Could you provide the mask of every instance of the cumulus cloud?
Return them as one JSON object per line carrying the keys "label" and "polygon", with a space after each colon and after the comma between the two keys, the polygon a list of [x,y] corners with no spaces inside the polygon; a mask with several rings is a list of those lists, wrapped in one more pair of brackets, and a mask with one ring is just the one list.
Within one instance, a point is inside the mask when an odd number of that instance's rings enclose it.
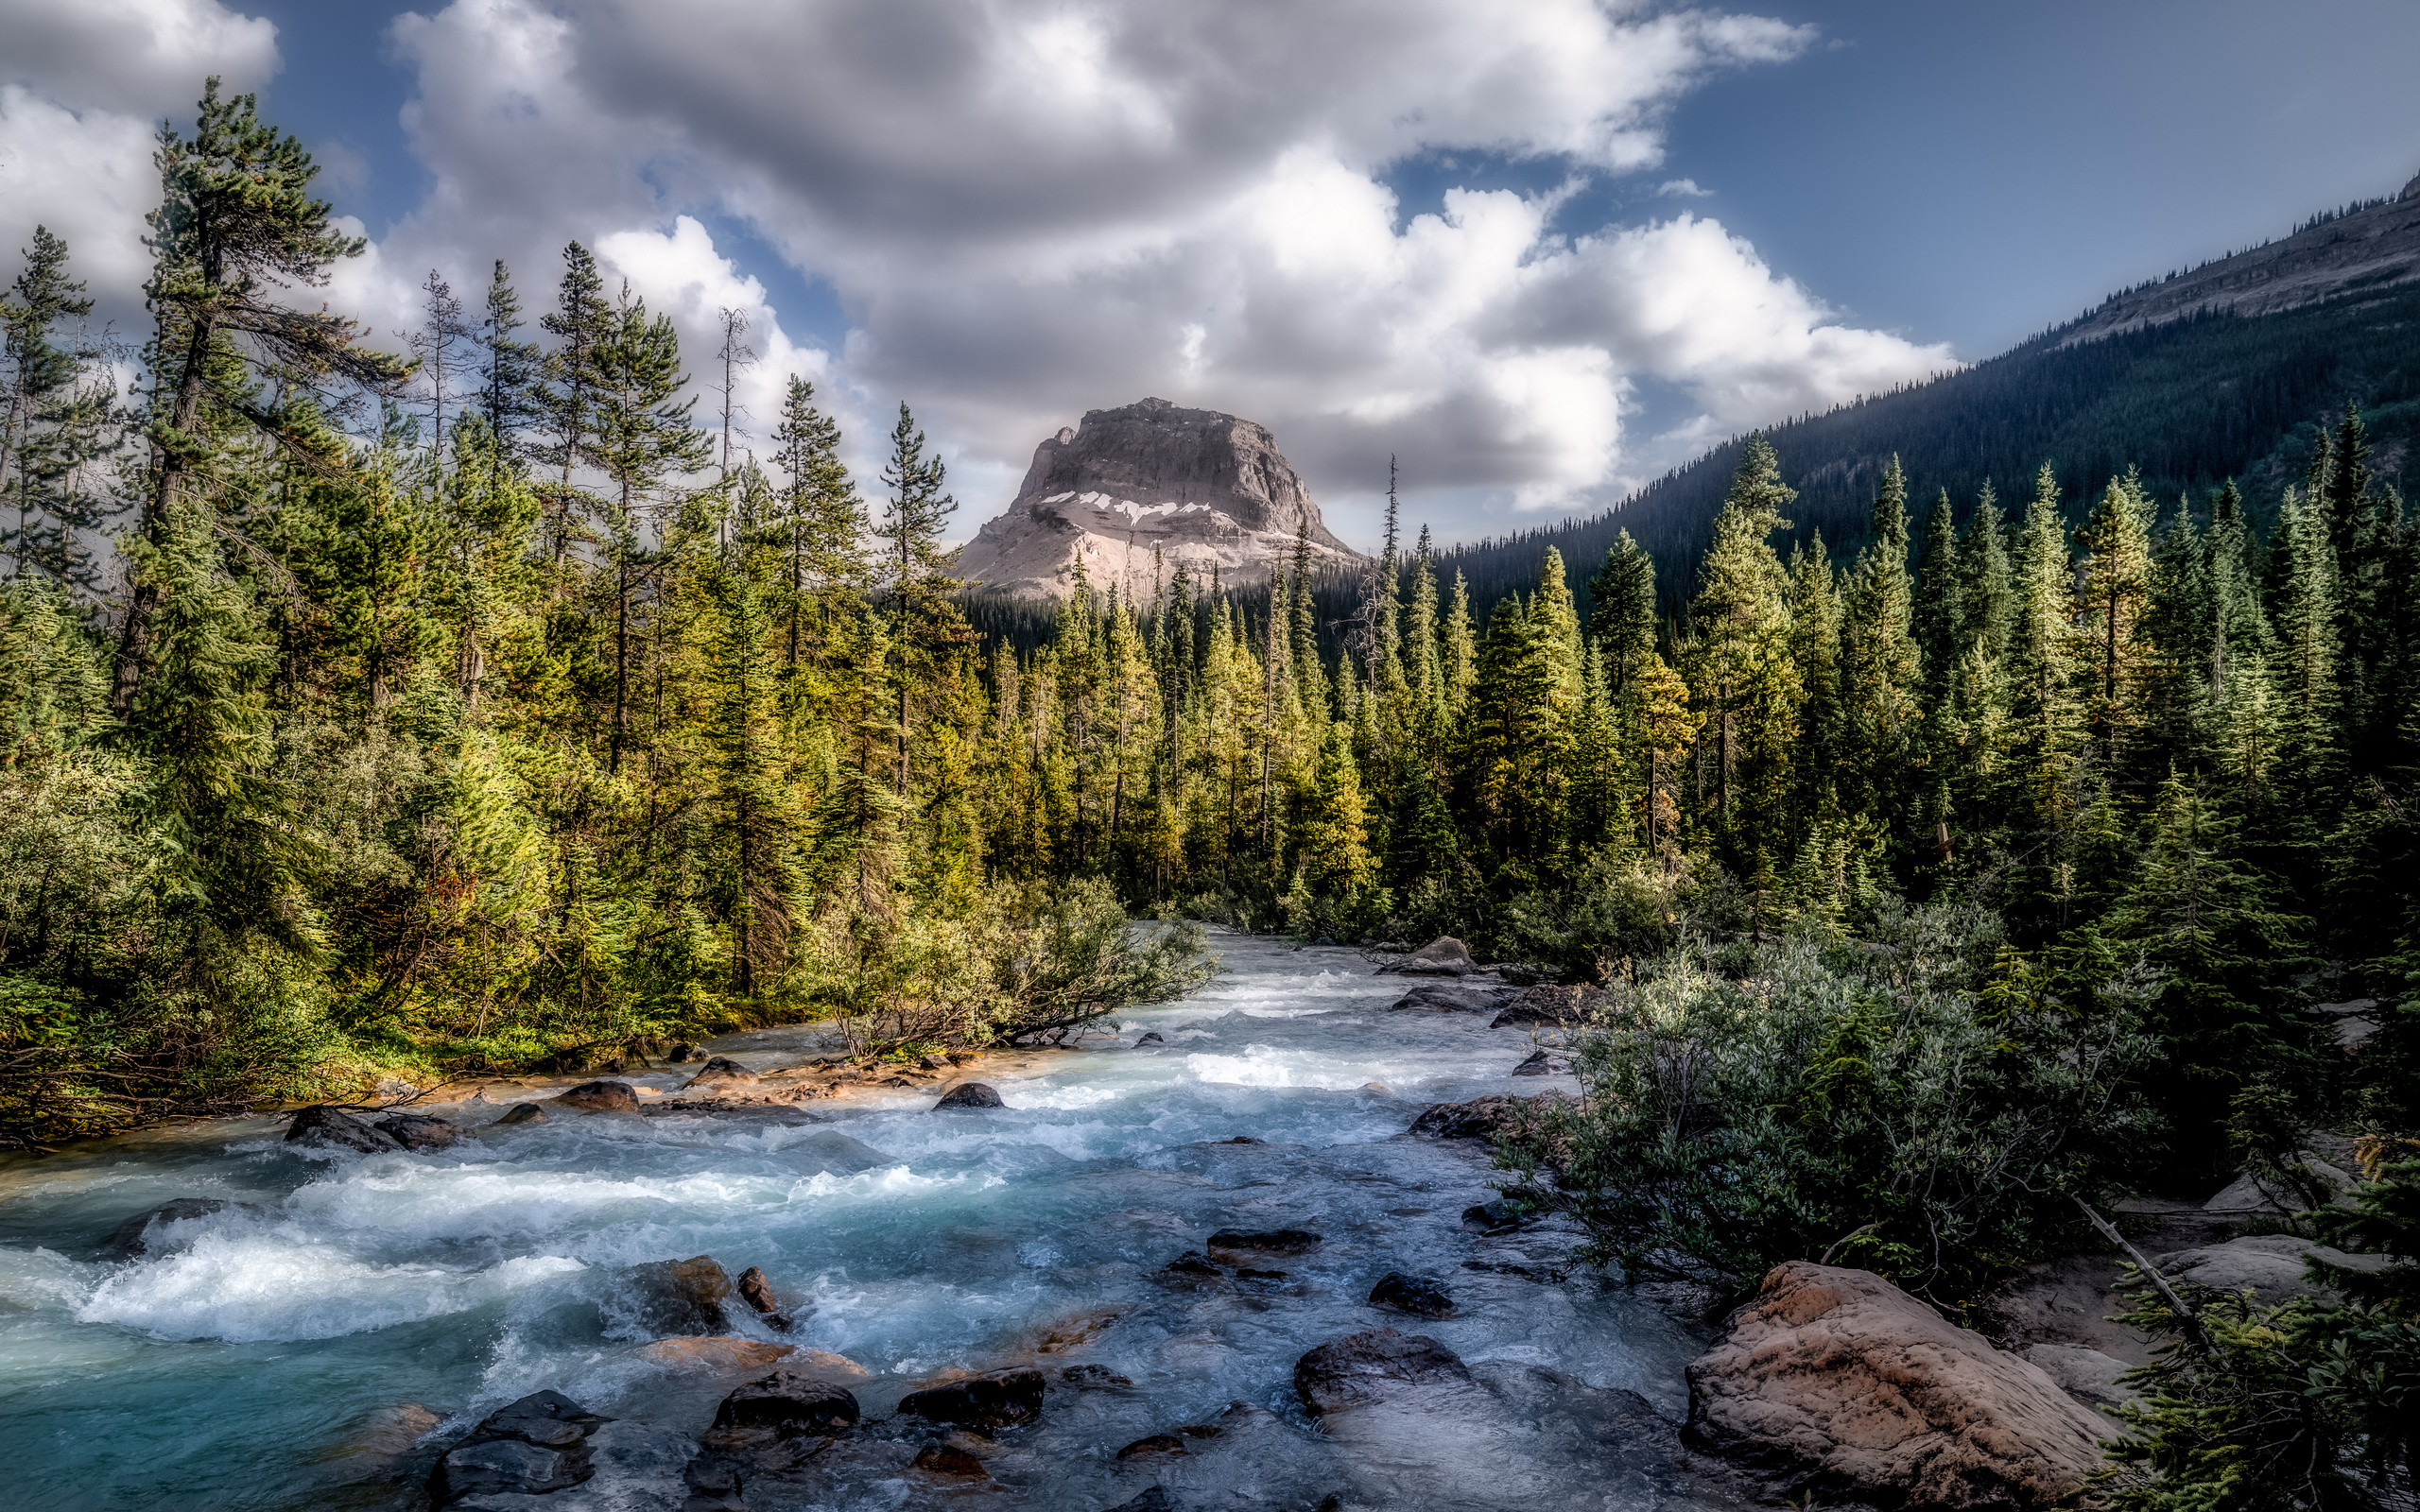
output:
{"label": "cumulus cloud", "polygon": [[1656,193],[1661,197],[1711,198],[1714,191],[1703,188],[1690,177],[1666,180],[1658,186]]}
{"label": "cumulus cloud", "polygon": [[237,13],[212,0],[0,0],[0,255],[10,258],[42,223],[67,241],[78,271],[98,299],[101,316],[130,329],[140,312],[139,286],[147,274],[144,215],[159,203],[159,184],[150,158],[156,128],[163,116],[189,117],[203,77],[219,74],[230,92],[255,88],[275,73],[280,61],[271,23]]}
{"label": "cumulus cloud", "polygon": [[[342,276],[337,293],[390,331],[416,319],[418,282],[435,266],[474,295],[492,257],[510,260],[531,305],[544,304],[562,243],[577,237],[679,323],[702,369],[723,307],[748,310],[762,360],[745,392],[762,430],[787,372],[809,373],[839,406],[864,458],[902,396],[958,458],[968,526],[1004,502],[1035,440],[1091,408],[1155,393],[1268,422],[1323,499],[1372,489],[1392,451],[1413,484],[1461,507],[1564,507],[1593,504],[1673,460],[1673,447],[1941,369],[1950,353],[1848,323],[1714,221],[1691,215],[1571,235],[1555,217],[1586,180],[1655,169],[1672,106],[1717,72],[1789,61],[1815,34],[1773,20],[1604,0],[1246,0],[1182,8],[1123,0],[832,0],[793,8],[739,0],[456,0],[394,23],[389,46],[417,81],[401,124],[433,182],[425,202]],[[802,343],[707,229],[736,224],[837,295],[850,330],[835,352]],[[1451,191],[1435,213],[1408,215],[1385,181],[1389,166],[1421,154],[1532,163],[1542,193]],[[1649,377],[1678,388],[1701,412],[1660,438],[1626,435],[1634,384]],[[1454,535],[1490,527],[1468,513],[1443,522]]]}

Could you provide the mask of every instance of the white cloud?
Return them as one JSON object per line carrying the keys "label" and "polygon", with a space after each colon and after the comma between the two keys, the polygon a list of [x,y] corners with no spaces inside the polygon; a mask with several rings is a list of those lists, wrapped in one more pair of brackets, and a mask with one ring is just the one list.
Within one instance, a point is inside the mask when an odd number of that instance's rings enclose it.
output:
{"label": "white cloud", "polygon": [[1713,197],[1714,191],[1703,188],[1690,177],[1666,180],[1658,186],[1656,193],[1662,197],[1708,198]]}
{"label": "white cloud", "polygon": [[86,280],[99,302],[98,316],[130,335],[141,323],[140,285],[147,273],[144,215],[159,204],[159,181],[150,161],[157,124],[165,114],[189,119],[206,76],[217,74],[230,93],[256,88],[280,65],[272,25],[204,0],[0,0],[0,257],[10,267],[37,224],[45,225],[69,244],[73,275]]}
{"label": "white cloud", "polygon": [[[769,429],[782,374],[807,371],[842,413],[857,459],[870,462],[900,396],[954,456],[965,527],[1004,503],[1035,441],[1091,408],[1157,394],[1268,422],[1325,502],[1374,492],[1390,451],[1438,502],[1582,507],[1671,462],[1685,440],[1823,405],[1947,365],[1949,352],[1848,324],[1713,221],[1692,216],[1569,237],[1553,217],[1585,180],[1659,166],[1668,111],[1713,73],[1791,59],[1815,41],[1809,28],[1618,0],[1248,0],[1183,8],[1124,0],[837,0],[778,8],[748,0],[457,0],[393,24],[391,50],[418,80],[402,127],[433,180],[427,199],[333,291],[389,332],[412,322],[429,266],[475,299],[493,257],[510,261],[532,312],[548,304],[562,244],[579,238],[682,326],[694,372],[708,367],[719,307],[747,309],[763,361],[744,391],[759,431]],[[837,295],[851,330],[839,352],[802,345],[707,227],[740,223]],[[1382,178],[1389,164],[1415,155],[1530,161],[1566,181],[1549,194],[1451,191],[1438,213],[1405,215]],[[1624,433],[1634,383],[1651,376],[1695,399],[1701,415],[1643,444]],[[1464,516],[1439,520],[1448,537],[1490,528]]]}

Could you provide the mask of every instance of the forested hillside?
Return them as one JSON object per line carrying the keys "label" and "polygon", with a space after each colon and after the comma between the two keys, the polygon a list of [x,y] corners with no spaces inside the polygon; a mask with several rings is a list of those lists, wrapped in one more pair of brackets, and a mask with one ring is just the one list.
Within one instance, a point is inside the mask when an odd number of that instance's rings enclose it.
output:
{"label": "forested hillside", "polygon": [[[2285,489],[2305,476],[2322,419],[2354,403],[2365,411],[2381,481],[2408,490],[2408,472],[2420,454],[2420,288],[2407,284],[2382,294],[2351,295],[2270,316],[2198,315],[2069,346],[2055,330],[1977,367],[1765,431],[1800,494],[1792,512],[1792,541],[1822,540],[1836,562],[1846,563],[1867,541],[1867,505],[1894,455],[1923,498],[1945,490],[1962,523],[1990,486],[2004,500],[2030,488],[2038,469],[2050,466],[2077,523],[2083,504],[2107,478],[2132,467],[2163,507],[2235,478],[2256,531],[2272,527]],[[1616,508],[1581,522],[1459,548],[1447,555],[1481,605],[1534,586],[1538,555],[1550,544],[1573,561],[1596,561],[1624,530],[1657,557],[1668,599],[1685,591],[1742,449],[1737,438],[1646,488]]]}

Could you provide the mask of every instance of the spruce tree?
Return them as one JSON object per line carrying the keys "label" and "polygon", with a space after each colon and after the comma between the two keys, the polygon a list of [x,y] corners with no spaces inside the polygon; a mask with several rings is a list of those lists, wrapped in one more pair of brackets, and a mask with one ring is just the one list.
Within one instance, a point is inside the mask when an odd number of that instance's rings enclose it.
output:
{"label": "spruce tree", "polygon": [[2151,652],[2142,625],[2150,610],[2152,568],[2151,543],[2152,504],[2132,470],[2109,481],[2078,538],[2083,552],[2077,615],[2086,717],[2107,772],[2117,774],[2127,742],[2140,731],[2144,716],[2143,680]]}
{"label": "spruce tree", "polygon": [[1912,781],[1919,731],[1921,656],[1913,631],[1913,592],[1907,566],[1910,534],[1904,474],[1894,455],[1876,495],[1867,538],[1843,597],[1840,639],[1842,775],[1851,785],[1847,811],[1875,820],[1902,848],[1914,842]]}
{"label": "spruce tree", "polygon": [[23,249],[24,266],[0,305],[0,380],[6,386],[7,414],[0,425],[0,500],[14,507],[15,527],[7,543],[14,577],[39,562],[60,579],[90,583],[75,543],[76,531],[98,524],[91,490],[79,476],[99,456],[108,404],[104,387],[84,382],[87,366],[97,350],[59,340],[62,321],[88,317],[95,305],[82,282],[67,277],[68,249],[62,240],[39,224],[30,248]]}
{"label": "spruce tree", "polygon": [[518,455],[519,434],[545,414],[539,385],[544,366],[539,349],[515,335],[526,324],[507,264],[496,259],[485,296],[478,338],[481,352],[478,404],[502,459]]}
{"label": "spruce tree", "polygon": [[1791,781],[1790,747],[1797,732],[1802,689],[1789,651],[1791,584],[1768,540],[1789,524],[1780,512],[1796,494],[1781,480],[1778,458],[1760,433],[1746,443],[1710,547],[1700,567],[1700,588],[1690,609],[1691,638],[1685,650],[1691,707],[1703,715],[1710,767],[1701,818],[1722,857],[1754,877],[1763,875],[1782,836],[1781,813]]}
{"label": "spruce tree", "polygon": [[894,670],[897,720],[896,782],[901,792],[908,791],[910,764],[911,706],[917,694],[940,674],[942,658],[966,639],[966,625],[953,599],[959,584],[954,575],[956,553],[942,547],[942,537],[957,503],[945,490],[946,467],[938,455],[926,455],[926,440],[904,401],[893,430],[889,459],[881,476],[889,492],[886,513],[873,528],[882,542],[881,565],[896,646]]}

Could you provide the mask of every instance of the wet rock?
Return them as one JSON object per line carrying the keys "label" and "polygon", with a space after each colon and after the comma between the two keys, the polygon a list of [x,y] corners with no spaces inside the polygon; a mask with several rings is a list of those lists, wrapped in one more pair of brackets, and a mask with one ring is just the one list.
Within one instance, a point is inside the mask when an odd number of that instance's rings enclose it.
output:
{"label": "wet rock", "polygon": [[588,1481],[595,1472],[586,1439],[608,1421],[555,1391],[541,1391],[514,1401],[492,1415],[439,1461],[429,1486],[434,1505],[442,1508],[469,1499],[498,1495],[534,1495],[556,1491]]}
{"label": "wet rock", "polygon": [[1232,1284],[1225,1270],[1199,1252],[1190,1252],[1180,1256],[1150,1275],[1150,1280],[1161,1286],[1179,1291],[1220,1291],[1229,1289]]}
{"label": "wet rock", "polygon": [[1005,1106],[997,1091],[990,1086],[977,1082],[960,1083],[948,1090],[935,1105],[936,1110],[946,1108],[997,1108]]}
{"label": "wet rock", "polygon": [[1566,1093],[1550,1091],[1530,1099],[1494,1093],[1462,1103],[1431,1105],[1412,1122],[1408,1132],[1440,1139],[1495,1140],[1513,1131],[1526,1113],[1542,1112],[1552,1104],[1568,1100]]}
{"label": "wet rock", "polygon": [[2100,1351],[2073,1345],[2038,1343],[2016,1352],[2039,1368],[2072,1398],[2094,1409],[2114,1409],[2136,1399],[2138,1393],[2119,1383],[2119,1378],[2129,1367],[2126,1363]]}
{"label": "wet rock", "polygon": [[1183,1455],[1188,1452],[1184,1439],[1173,1434],[1155,1434],[1137,1440],[1119,1450],[1115,1456],[1119,1461],[1171,1455]]}
{"label": "wet rock", "polygon": [[1414,988],[1390,1005],[1390,1011],[1487,1012],[1495,1006],[1498,998],[1493,991],[1443,983],[1427,983]]}
{"label": "wet rock", "polygon": [[528,1125],[547,1122],[547,1115],[535,1102],[524,1102],[516,1104],[494,1122],[500,1125]]}
{"label": "wet rock", "polygon": [[1213,1143],[1234,1145],[1256,1145],[1266,1143],[1251,1136],[1238,1135]]}
{"label": "wet rock", "polygon": [[1498,1199],[1468,1207],[1461,1216],[1461,1226],[1464,1230],[1484,1233],[1499,1232],[1518,1227],[1529,1216],[1524,1209],[1509,1201]]}
{"label": "wet rock", "polygon": [[268,1210],[258,1205],[214,1198],[176,1198],[126,1219],[114,1229],[105,1247],[112,1259],[130,1260],[177,1247],[183,1242],[169,1231],[176,1226],[230,1210],[250,1214],[266,1214]]}
{"label": "wet rock", "polygon": [[459,1138],[463,1131],[460,1126],[436,1115],[399,1112],[389,1114],[371,1126],[386,1133],[404,1148],[416,1150],[446,1147]]}
{"label": "wet rock", "polygon": [[1355,1333],[1322,1344],[1299,1358],[1293,1375],[1295,1387],[1309,1413],[1322,1416],[1376,1403],[1402,1393],[1407,1388],[1468,1383],[1470,1375],[1461,1360],[1437,1340],[1384,1329]]}
{"label": "wet rock", "polygon": [[1165,1490],[1155,1485],[1108,1512],[1177,1512],[1178,1505]]}
{"label": "wet rock", "polygon": [[718,1407],[712,1426],[716,1430],[770,1430],[783,1438],[813,1434],[828,1436],[850,1431],[858,1424],[862,1413],[853,1394],[838,1385],[792,1371],[780,1370],[746,1384],[730,1393]]}
{"label": "wet rock", "polygon": [[622,1273],[621,1289],[633,1323],[660,1337],[724,1333],[730,1326],[727,1305],[734,1289],[727,1271],[708,1254],[679,1262],[666,1261],[632,1266]]}
{"label": "wet rock", "polygon": [[769,1283],[760,1267],[751,1266],[738,1277],[737,1291],[759,1314],[776,1314],[780,1309]]}
{"label": "wet rock", "polygon": [[1465,977],[1479,970],[1462,942],[1451,936],[1442,936],[1415,952],[1378,969],[1380,974]]}
{"label": "wet rock", "polygon": [[1757,1298],[1737,1314],[1729,1336],[1690,1366],[1689,1436],[1697,1443],[1778,1478],[1785,1496],[1821,1488],[1828,1498],[1950,1508],[2046,1507],[2075,1492],[2099,1464],[2106,1421],[2070,1398],[2039,1367],[1941,1319],[1932,1310],[1871,1273],[1792,1262],[1769,1272]]}
{"label": "wet rock", "polygon": [[635,1111],[641,1104],[631,1084],[616,1080],[598,1080],[580,1084],[559,1095],[555,1100],[562,1106],[585,1112],[626,1110]]}
{"label": "wet rock", "polygon": [[343,1148],[364,1153],[378,1153],[404,1148],[397,1137],[378,1128],[352,1113],[334,1107],[316,1105],[295,1112],[285,1139],[288,1142],[324,1147]]}
{"label": "wet rock", "polygon": [[759,1081],[758,1075],[740,1063],[717,1055],[707,1060],[701,1069],[684,1085],[690,1089],[706,1089],[734,1086],[753,1085]]}
{"label": "wet rock", "polygon": [[1512,1070],[1512,1074],[1517,1076],[1546,1076],[1559,1074],[1563,1069],[1546,1050],[1541,1049],[1534,1052]]}
{"label": "wet rock", "polygon": [[1504,981],[1514,986],[1524,988],[1542,983],[1551,984],[1555,981],[1558,973],[1551,968],[1537,963],[1526,962],[1504,962],[1492,968]]}
{"label": "wet rock", "polygon": [[1133,1386],[1131,1378],[1117,1374],[1098,1364],[1082,1364],[1064,1366],[1060,1372],[1061,1382],[1074,1388],[1087,1390],[1116,1389]]}
{"label": "wet rock", "polygon": [[1505,1005],[1491,1023],[1490,1028],[1573,1026],[1583,1022],[1606,995],[1599,988],[1583,987],[1569,988],[1540,984],[1527,988]]}
{"label": "wet rock", "polygon": [[1322,1243],[1323,1235],[1305,1229],[1244,1230],[1229,1228],[1213,1232],[1205,1243],[1212,1260],[1219,1260],[1223,1255],[1240,1254],[1291,1256],[1308,1253]]}
{"label": "wet rock", "polygon": [[703,1054],[688,1041],[676,1041],[668,1047],[664,1058],[670,1063],[682,1063],[700,1058]]}
{"label": "wet rock", "polygon": [[2389,1263],[2387,1255],[2347,1253],[2290,1235],[2245,1235],[2222,1243],[2159,1256],[2152,1263],[2171,1281],[2181,1280],[2221,1291],[2251,1290],[2262,1304],[2277,1305],[2316,1290],[2305,1279],[2306,1256],[2356,1271],[2376,1271]]}
{"label": "wet rock", "polygon": [[1132,1309],[1121,1304],[1095,1308],[1064,1315],[1030,1328],[1019,1337],[1020,1350],[1040,1354],[1066,1353],[1086,1346],[1128,1314]]}
{"label": "wet rock", "polygon": [[1043,1411],[1044,1376],[1039,1369],[1021,1367],[972,1375],[908,1394],[899,1402],[898,1411],[932,1420],[986,1429],[1013,1426],[1037,1419]]}
{"label": "wet rock", "polygon": [[1368,1298],[1370,1306],[1388,1308],[1424,1317],[1440,1318],[1451,1315],[1457,1310],[1451,1294],[1434,1280],[1390,1272],[1376,1283]]}
{"label": "wet rock", "polygon": [[636,1349],[636,1356],[669,1369],[708,1369],[719,1371],[766,1368],[797,1353],[793,1347],[723,1335],[663,1338]]}
{"label": "wet rock", "polygon": [[931,1444],[922,1450],[910,1463],[909,1469],[946,1478],[965,1480],[990,1480],[990,1474],[978,1458],[961,1449],[944,1444]]}
{"label": "wet rock", "polygon": [[1137,1038],[1135,1042],[1138,1047],[1147,1044],[1156,1045],[1165,1044],[1165,1039],[1161,1034],[1155,1031],[1148,1031]]}

